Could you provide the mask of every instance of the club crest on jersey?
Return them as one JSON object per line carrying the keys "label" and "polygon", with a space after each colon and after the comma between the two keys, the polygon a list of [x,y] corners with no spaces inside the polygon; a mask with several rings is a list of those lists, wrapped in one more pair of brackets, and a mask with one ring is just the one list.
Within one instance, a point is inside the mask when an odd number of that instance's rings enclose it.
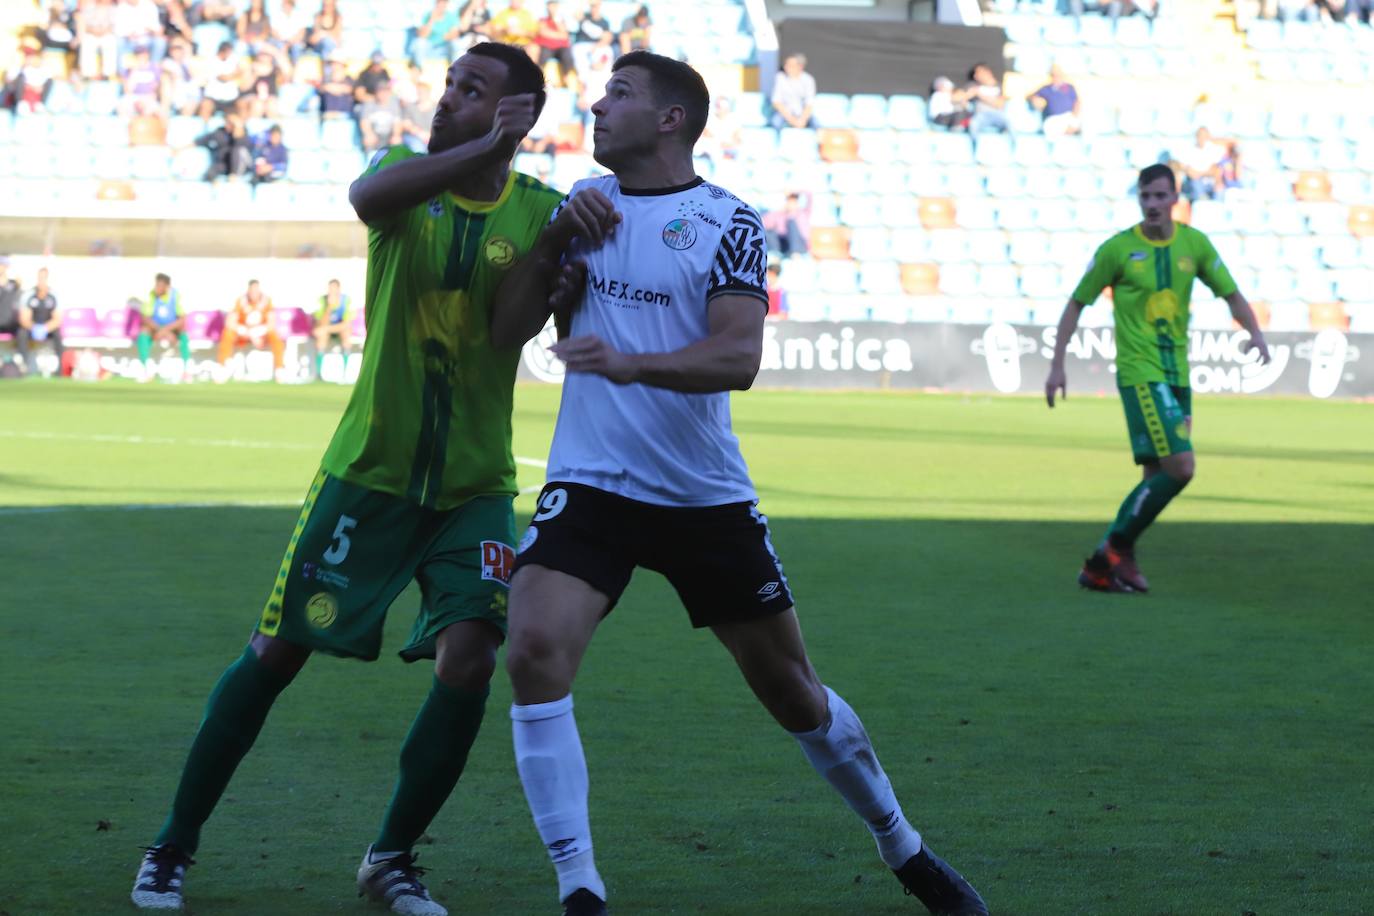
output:
{"label": "club crest on jersey", "polygon": [[513,569],[516,553],[510,546],[498,541],[483,540],[480,544],[481,558],[481,580],[497,581],[508,585]]}
{"label": "club crest on jersey", "polygon": [[662,238],[665,245],[671,249],[679,251],[688,249],[695,243],[697,236],[697,231],[694,225],[690,220],[679,218],[673,220],[666,224],[662,232]]}
{"label": "club crest on jersey", "polygon": [[1194,260],[1188,257],[1183,257],[1178,260],[1177,265],[1178,269],[1184,273],[1193,273],[1196,266]]}
{"label": "club crest on jersey", "polygon": [[306,603],[305,608],[307,619],[312,626],[319,629],[327,629],[336,621],[338,613],[338,603],[334,596],[326,592],[320,592],[312,596]]}
{"label": "club crest on jersey", "polygon": [[442,216],[443,212],[443,206],[441,200],[437,197],[429,200],[427,209],[428,215],[432,218],[436,218]]}
{"label": "club crest on jersey", "polygon": [[488,262],[498,268],[505,268],[510,266],[515,259],[516,254],[514,244],[510,239],[500,236],[494,236],[483,245],[483,253]]}

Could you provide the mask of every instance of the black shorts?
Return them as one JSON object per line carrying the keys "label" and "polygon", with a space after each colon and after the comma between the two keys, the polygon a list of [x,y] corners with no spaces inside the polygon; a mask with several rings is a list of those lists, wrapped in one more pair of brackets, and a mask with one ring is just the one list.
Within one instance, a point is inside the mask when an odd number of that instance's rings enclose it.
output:
{"label": "black shorts", "polygon": [[530,525],[519,544],[514,570],[535,564],[579,578],[606,596],[614,608],[637,566],[662,573],[676,590],[694,627],[705,627],[770,616],[791,609],[793,601],[782,566],[772,546],[766,520],[750,501],[703,508],[662,507],[644,503],[581,484],[552,482],[545,485]]}

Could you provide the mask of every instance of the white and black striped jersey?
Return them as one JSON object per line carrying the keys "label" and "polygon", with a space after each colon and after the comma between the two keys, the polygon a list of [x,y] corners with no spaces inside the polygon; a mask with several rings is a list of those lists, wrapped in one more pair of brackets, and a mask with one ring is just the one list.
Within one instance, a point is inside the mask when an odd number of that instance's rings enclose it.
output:
{"label": "white and black striped jersey", "polygon": [[[587,249],[575,242],[567,257],[587,264],[586,292],[572,319],[572,336],[596,335],[624,353],[672,352],[709,337],[707,303],[722,294],[739,294],[753,300],[743,307],[767,309],[765,238],[758,212],[727,191],[699,178],[683,186],[650,191],[624,190],[613,175],[577,181],[568,197],[592,187],[606,195],[622,215],[622,222],[599,249]],[[548,464],[547,480],[580,483],[654,505],[701,507],[755,500],[756,495],[731,425],[729,393],[689,394],[638,384],[620,386],[598,375],[571,372],[565,377],[561,405]]]}

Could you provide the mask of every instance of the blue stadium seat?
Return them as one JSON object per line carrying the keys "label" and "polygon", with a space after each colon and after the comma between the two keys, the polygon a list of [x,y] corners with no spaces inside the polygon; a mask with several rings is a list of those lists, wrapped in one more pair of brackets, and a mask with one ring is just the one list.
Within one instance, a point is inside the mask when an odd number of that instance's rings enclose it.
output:
{"label": "blue stadium seat", "polygon": [[887,125],[887,100],[884,96],[875,94],[855,94],[850,101],[849,118],[854,128],[867,130],[874,129],[885,129]]}
{"label": "blue stadium seat", "polygon": [[817,263],[817,284],[822,292],[844,295],[858,292],[858,270],[854,261],[826,260]]}
{"label": "blue stadium seat", "polygon": [[1035,203],[1028,199],[1010,199],[999,201],[998,210],[999,224],[1003,229],[1012,230],[1029,230],[1041,228],[1038,222],[1037,209]]}
{"label": "blue stadium seat", "polygon": [[986,189],[990,197],[998,200],[1025,196],[1026,191],[1026,177],[1024,169],[1013,167],[1007,167],[989,171],[986,181]]}
{"label": "blue stadium seat", "polygon": [[279,87],[279,106],[282,113],[288,117],[301,114],[313,114],[317,115],[319,102],[317,93],[314,87],[308,84],[295,82],[286,82]]}
{"label": "blue stadium seat", "polygon": [[850,254],[854,259],[865,262],[886,261],[892,257],[890,246],[890,231],[884,227],[858,227],[853,229],[850,239]]}
{"label": "blue stadium seat", "polygon": [[1085,46],[1091,49],[1114,49],[1116,42],[1114,23],[1105,16],[1087,16],[1079,21],[1079,41]]}
{"label": "blue stadium seat", "polygon": [[1374,270],[1366,268],[1351,268],[1332,273],[1335,284],[1335,292],[1338,298],[1347,301],[1357,301],[1368,300],[1371,295],[1370,291],[1374,289]]}
{"label": "blue stadium seat", "polygon": [[842,196],[839,208],[839,218],[842,225],[853,227],[883,226],[882,211],[883,197],[871,194],[847,194]]}
{"label": "blue stadium seat", "polygon": [[62,147],[86,146],[89,141],[89,119],[79,116],[61,115],[48,118],[51,123],[50,136],[51,142]]}
{"label": "blue stadium seat", "polygon": [[1273,303],[1277,303],[1293,297],[1296,293],[1296,279],[1293,272],[1282,268],[1274,267],[1266,267],[1259,271],[1258,283],[1255,289],[1255,294],[1257,298]]}
{"label": "blue stadium seat", "polygon": [[1296,291],[1298,298],[1308,303],[1332,302],[1334,294],[1334,281],[1327,272],[1310,271],[1294,271],[1293,275],[1297,278]]}
{"label": "blue stadium seat", "polygon": [[1329,135],[1331,139],[1319,141],[1317,152],[1318,167],[1328,172],[1340,172],[1355,168],[1355,160],[1350,145],[1334,131]]}
{"label": "blue stadium seat", "polygon": [[895,133],[885,130],[857,131],[859,155],[865,162],[879,164],[902,162],[924,164],[929,162],[929,148],[925,146],[921,135],[914,135],[909,132]]}
{"label": "blue stadium seat", "polygon": [[951,166],[946,169],[946,184],[950,195],[958,197],[973,197],[982,196],[985,192],[984,179],[981,170],[972,166]]}
{"label": "blue stadium seat", "polygon": [[961,199],[956,202],[956,221],[960,227],[972,230],[987,230],[994,229],[998,226],[996,200],[990,197],[974,197]]}
{"label": "blue stadium seat", "polygon": [[[1135,48],[1125,51],[1123,56],[1124,70],[1132,79],[1148,79],[1159,76],[1165,69],[1165,62],[1153,48]],[[1138,21],[1131,18],[1132,22]]]}
{"label": "blue stadium seat", "polygon": [[912,174],[911,169],[899,163],[887,163],[883,164],[865,164],[864,166],[868,171],[870,188],[879,193],[896,193],[910,191],[909,184]]}
{"label": "blue stadium seat", "polygon": [[981,165],[992,167],[998,167],[1005,166],[1014,161],[1014,155],[1012,141],[1009,135],[995,134],[984,134],[974,137],[974,161]]}
{"label": "blue stadium seat", "polygon": [[85,110],[87,114],[99,116],[113,116],[116,111],[120,89],[119,83],[112,81],[93,81],[86,84],[85,91]]}
{"label": "blue stadium seat", "polygon": [[1010,298],[1018,296],[1020,293],[1018,269],[1008,263],[1000,265],[985,265],[980,268],[978,276],[978,290],[981,295],[989,297]]}
{"label": "blue stadium seat", "polygon": [[1243,237],[1242,246],[1242,259],[1248,264],[1274,266],[1281,264],[1281,253],[1282,244],[1279,236],[1267,234],[1258,234]]}
{"label": "blue stadium seat", "polygon": [[813,114],[818,124],[824,128],[835,128],[842,129],[851,127],[849,116],[849,97],[843,94],[835,93],[818,93],[815,99],[813,107]]}
{"label": "blue stadium seat", "polygon": [[1315,25],[1296,21],[1285,22],[1282,30],[1284,50],[1299,50],[1316,49],[1323,38],[1325,30],[1319,28]]}
{"label": "blue stadium seat", "polygon": [[[978,294],[978,270],[975,264],[967,262],[940,261],[939,291],[947,296],[962,297],[971,297]],[[955,321],[961,320],[956,311],[952,316]]]}
{"label": "blue stadium seat", "polygon": [[1059,199],[1042,201],[1037,208],[1037,215],[1040,225],[1045,229],[1052,232],[1071,231],[1079,229],[1074,205],[1063,199]]}
{"label": "blue stadium seat", "polygon": [[738,97],[735,113],[742,128],[765,127],[768,122],[767,100],[760,92],[741,92]]}
{"label": "blue stadium seat", "polygon": [[[1128,143],[1124,138],[1112,136],[1094,139],[1083,154],[1085,162],[1090,161],[1098,167],[1103,169],[1123,166],[1127,165],[1127,153]],[[1067,144],[1071,138],[1065,138],[1061,143]],[[1069,165],[1077,166],[1077,162]]]}
{"label": "blue stadium seat", "polygon": [[324,149],[331,150],[342,150],[359,148],[360,138],[355,122],[351,119],[332,119],[323,121],[321,125],[321,144]]}
{"label": "blue stadium seat", "polygon": [[1281,169],[1277,149],[1269,142],[1260,142],[1247,144],[1241,149],[1245,168],[1252,173],[1257,172],[1273,172]]}
{"label": "blue stadium seat", "polygon": [[1062,46],[1075,46],[1081,43],[1078,20],[1068,17],[1057,17],[1045,20],[1042,33],[1044,42],[1049,45]]}
{"label": "blue stadium seat", "polygon": [[1067,296],[1069,291],[1063,279],[1061,267],[1050,264],[1035,264],[1022,267],[1020,275],[1020,290],[1023,295],[1036,299],[1047,299],[1060,296]]}
{"label": "blue stadium seat", "polygon": [[901,263],[916,263],[926,261],[929,256],[929,234],[921,227],[894,228],[890,234],[889,248],[893,257]]}
{"label": "blue stadium seat", "polygon": [[1160,135],[1167,137],[1185,137],[1194,135],[1198,126],[1191,111],[1179,106],[1167,106],[1155,112],[1155,131]]}
{"label": "blue stadium seat", "polygon": [[1090,232],[1100,233],[1113,231],[1122,228],[1114,222],[1113,217],[1112,207],[1099,197],[1079,200],[1075,203],[1075,215],[1078,228]]}
{"label": "blue stadium seat", "polygon": [[1360,203],[1372,196],[1369,182],[1362,173],[1352,170],[1343,172],[1332,173],[1329,177],[1332,185],[1332,199],[1344,204]]}
{"label": "blue stadium seat", "polygon": [[1297,294],[1293,292],[1289,294],[1288,301],[1272,301],[1270,307],[1270,317],[1269,328],[1274,331],[1295,332],[1309,331],[1309,320],[1308,304],[1295,301],[1291,297]]}
{"label": "blue stadium seat", "polygon": [[329,179],[327,153],[316,151],[302,150],[291,153],[288,159],[287,178],[295,182],[323,182]]}
{"label": "blue stadium seat", "polygon": [[1270,115],[1269,124],[1269,133],[1276,138],[1283,140],[1304,139],[1309,136],[1305,124],[1306,114],[1304,110],[1288,106],[1281,106]]}
{"label": "blue stadium seat", "polygon": [[902,291],[899,268],[897,263],[889,260],[880,261],[864,260],[859,267],[859,288],[862,292],[875,295],[890,296],[901,295]]}
{"label": "blue stadium seat", "polygon": [[43,144],[25,144],[13,148],[15,172],[19,177],[34,179],[50,178],[54,176],[55,156],[56,149],[43,142]]}
{"label": "blue stadium seat", "polygon": [[1081,135],[1086,138],[1090,138],[1115,135],[1119,132],[1115,110],[1105,107],[1089,106],[1080,114],[1081,128]]}
{"label": "blue stadium seat", "polygon": [[135,183],[135,195],[141,207],[156,212],[170,207],[175,202],[175,185],[169,181],[146,178]]}
{"label": "blue stadium seat", "polygon": [[136,147],[131,150],[131,161],[130,176],[137,179],[158,181],[171,179],[171,165],[169,151],[164,147]]}
{"label": "blue stadium seat", "polygon": [[819,149],[817,136],[814,130],[806,128],[789,128],[782,129],[778,133],[778,156],[785,160],[794,162],[809,161],[819,159]]}
{"label": "blue stadium seat", "polygon": [[[1125,57],[1120,49],[1114,48],[1094,48],[1087,52],[1088,69],[1097,78],[1119,78],[1129,75],[1135,78],[1138,74],[1128,74]],[[1095,22],[1101,20],[1091,19],[1085,19],[1084,23],[1091,21]]]}
{"label": "blue stadium seat", "polygon": [[839,193],[861,193],[870,190],[869,178],[870,174],[870,168],[866,163],[834,163],[830,165],[829,170],[830,178],[829,185],[832,190]]}
{"label": "blue stadium seat", "polygon": [[1306,139],[1279,141],[1278,146],[1280,161],[1285,168],[1302,171],[1319,169],[1319,163],[1316,146],[1310,141]]}
{"label": "blue stadium seat", "polygon": [[13,143],[22,146],[30,146],[46,144],[50,142],[54,119],[42,114],[25,114],[13,119]]}
{"label": "blue stadium seat", "polygon": [[970,255],[968,234],[960,230],[937,230],[928,234],[927,257],[933,262],[943,264],[970,261]]}
{"label": "blue stadium seat", "polygon": [[171,177],[184,180],[201,180],[210,168],[210,154],[204,147],[191,147],[177,152],[172,158],[169,170]]}
{"label": "blue stadium seat", "polygon": [[886,194],[880,196],[880,204],[877,209],[881,224],[895,229],[899,228],[912,227],[920,225],[920,219],[917,198],[904,194]]}
{"label": "blue stadium seat", "polygon": [[1127,147],[1128,163],[1137,170],[1154,163],[1167,161],[1170,157],[1167,143],[1163,140],[1156,138],[1142,138],[1130,142]]}
{"label": "blue stadium seat", "polygon": [[321,144],[320,121],[311,117],[293,117],[281,120],[283,143],[290,152],[319,150]]}
{"label": "blue stadium seat", "polygon": [[1102,190],[1099,177],[1096,172],[1082,169],[1069,170],[1065,175],[1063,185],[1063,193],[1076,200],[1095,199],[1101,196]]}
{"label": "blue stadium seat", "polygon": [[889,100],[887,112],[887,126],[893,129],[903,131],[923,130],[926,125],[926,100],[919,95],[894,95]]}
{"label": "blue stadium seat", "polygon": [[1228,129],[1231,134],[1241,139],[1265,139],[1269,138],[1268,122],[1269,114],[1262,109],[1253,107],[1237,107],[1232,109]]}
{"label": "blue stadium seat", "polygon": [[229,28],[218,22],[207,22],[193,27],[191,39],[198,57],[208,58],[213,57],[219,45],[225,41],[233,41],[235,36]]}
{"label": "blue stadium seat", "polygon": [[1029,195],[1039,199],[1060,197],[1063,192],[1063,180],[1064,172],[1058,168],[1050,167],[1044,167],[1027,170],[1026,184]]}
{"label": "blue stadium seat", "polygon": [[[1016,46],[1014,58],[1014,69],[1020,73],[1030,75],[1038,75],[1047,73],[1051,63],[1051,56],[1046,50],[1034,45],[1024,44]],[[1078,72],[1077,67],[1074,72]]]}
{"label": "blue stadium seat", "polygon": [[973,260],[981,265],[1004,265],[1009,263],[1007,237],[1005,232],[995,229],[982,229],[968,232],[969,251]]}
{"label": "blue stadium seat", "polygon": [[740,155],[743,159],[756,162],[770,162],[776,158],[778,132],[768,127],[760,127],[754,128],[746,127],[741,129],[741,142]]}
{"label": "blue stadium seat", "polygon": [[910,174],[907,186],[910,191],[922,196],[945,196],[950,194],[949,174],[947,169],[941,167],[918,168]]}
{"label": "blue stadium seat", "polygon": [[1049,236],[1044,232],[1036,230],[1020,230],[1009,233],[1009,258],[1014,263],[1022,265],[1042,265],[1049,262]]}
{"label": "blue stadium seat", "polygon": [[1275,52],[1259,57],[1259,72],[1262,79],[1266,81],[1278,83],[1294,81],[1298,76],[1295,58],[1287,53]]}
{"label": "blue stadium seat", "polygon": [[1276,21],[1261,19],[1257,17],[1251,20],[1246,30],[1247,41],[1252,48],[1262,51],[1275,51],[1283,49],[1284,45],[1282,31],[1282,24]]}
{"label": "blue stadium seat", "polygon": [[1031,16],[1009,15],[1004,18],[1003,26],[1008,41],[1014,43],[1022,45],[1036,45],[1040,43],[1042,35],[1041,23],[1039,19]]}
{"label": "blue stadium seat", "polygon": [[1155,135],[1156,131],[1155,121],[1156,117],[1156,110],[1139,105],[1131,105],[1121,110],[1118,114],[1118,126],[1121,133],[1130,136],[1142,137]]}
{"label": "blue stadium seat", "polygon": [[58,146],[54,148],[56,156],[52,171],[56,177],[67,179],[80,179],[89,178],[93,173],[94,169],[93,156],[91,148],[83,144]]}
{"label": "blue stadium seat", "polygon": [[367,163],[367,159],[362,150],[348,150],[344,151],[333,151],[327,155],[326,160],[329,177],[327,180],[345,184],[349,183],[363,171]]}
{"label": "blue stadium seat", "polygon": [[929,141],[932,146],[934,160],[939,163],[947,165],[956,165],[965,164],[973,161],[973,155],[971,143],[969,136],[965,134],[941,133],[930,134]]}
{"label": "blue stadium seat", "polygon": [[1159,43],[1152,35],[1151,22],[1147,19],[1128,16],[1118,20],[1116,26],[1116,40],[1120,45],[1130,48],[1142,48]]}
{"label": "blue stadium seat", "polygon": [[1203,199],[1195,202],[1192,209],[1191,224],[1200,231],[1210,234],[1224,231],[1231,227],[1230,211],[1222,202]]}

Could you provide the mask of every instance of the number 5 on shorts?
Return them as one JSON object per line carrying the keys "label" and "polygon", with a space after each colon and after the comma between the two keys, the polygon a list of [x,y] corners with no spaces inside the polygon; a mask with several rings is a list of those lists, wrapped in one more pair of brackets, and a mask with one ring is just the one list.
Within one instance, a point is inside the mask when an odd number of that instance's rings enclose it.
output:
{"label": "number 5 on shorts", "polygon": [[323,555],[323,560],[332,565],[340,565],[348,555],[351,545],[351,541],[347,532],[356,527],[358,523],[356,519],[347,515],[340,515],[332,536],[333,540],[330,548]]}

